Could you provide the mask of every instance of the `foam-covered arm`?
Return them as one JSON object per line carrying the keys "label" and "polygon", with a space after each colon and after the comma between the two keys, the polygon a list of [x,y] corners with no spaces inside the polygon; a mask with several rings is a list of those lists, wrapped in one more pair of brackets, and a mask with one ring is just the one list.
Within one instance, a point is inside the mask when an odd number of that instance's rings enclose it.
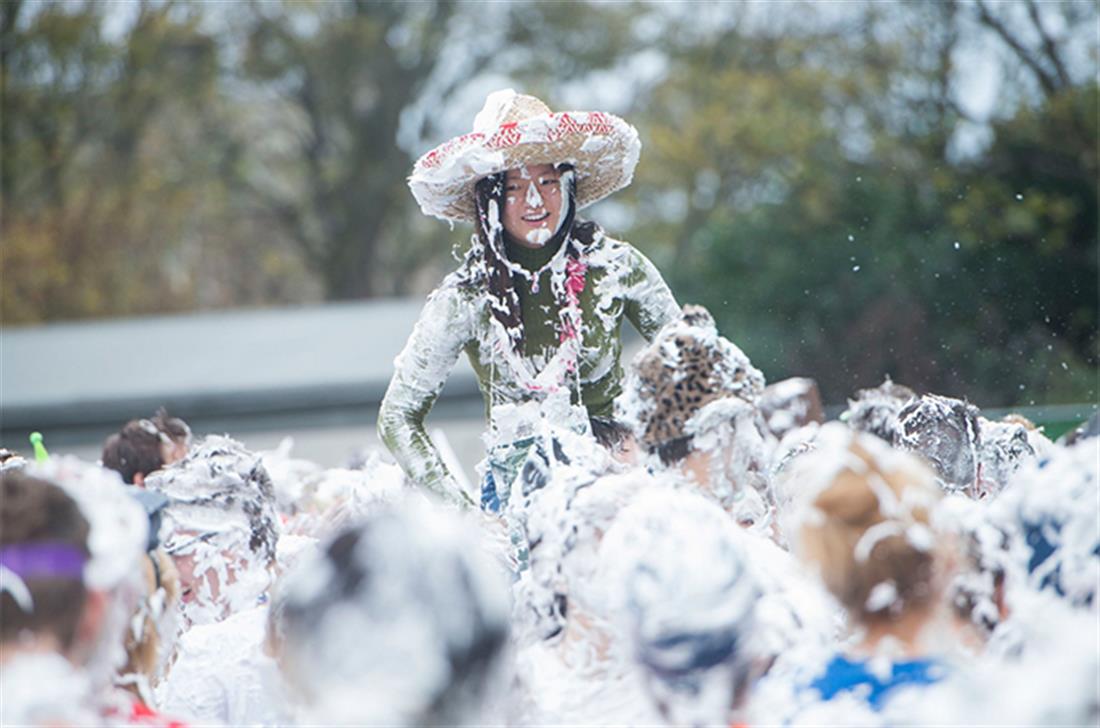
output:
{"label": "foam-covered arm", "polygon": [[629,271],[624,278],[625,302],[625,315],[631,323],[646,340],[650,341],[665,324],[681,315],[681,309],[670,289],[653,263],[639,251],[631,247]]}
{"label": "foam-covered arm", "polygon": [[473,505],[446,466],[424,427],[424,420],[440,393],[467,339],[465,322],[470,314],[458,290],[452,286],[443,286],[430,295],[406,345],[395,361],[395,371],[380,407],[378,426],[379,436],[411,481],[450,502],[462,505]]}

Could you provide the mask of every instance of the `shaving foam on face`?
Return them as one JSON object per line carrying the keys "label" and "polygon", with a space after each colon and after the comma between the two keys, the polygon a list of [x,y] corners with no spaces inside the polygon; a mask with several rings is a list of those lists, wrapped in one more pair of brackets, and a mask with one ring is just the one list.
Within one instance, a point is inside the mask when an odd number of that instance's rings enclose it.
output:
{"label": "shaving foam on face", "polygon": [[551,239],[552,235],[551,231],[547,228],[536,228],[526,233],[525,238],[530,244],[542,247]]}
{"label": "shaving foam on face", "polygon": [[261,458],[230,438],[210,436],[194,447],[185,459],[151,476],[146,482],[148,488],[166,495],[171,500],[165,511],[161,535],[167,552],[175,559],[183,577],[190,575],[190,591],[182,605],[184,617],[191,625],[220,620],[235,611],[255,605],[270,583],[278,532],[278,520],[274,512],[275,490]]}
{"label": "shaving foam on face", "polygon": [[537,181],[533,181],[529,182],[525,197],[525,203],[529,208],[536,209],[543,207],[544,202],[538,190]]}

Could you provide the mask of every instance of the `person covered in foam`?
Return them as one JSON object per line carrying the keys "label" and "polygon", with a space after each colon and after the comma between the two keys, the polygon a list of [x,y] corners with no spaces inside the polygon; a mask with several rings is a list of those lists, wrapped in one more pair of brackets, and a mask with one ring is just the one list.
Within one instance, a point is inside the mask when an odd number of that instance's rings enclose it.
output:
{"label": "person covered in foam", "polygon": [[645,699],[624,642],[614,639],[612,624],[617,609],[604,579],[599,576],[601,540],[624,506],[659,483],[641,470],[599,477],[559,465],[545,485],[524,494],[524,528],[529,550],[529,568],[522,572],[514,586],[514,636],[517,646],[517,690],[521,699],[519,723],[648,724],[659,717]]}
{"label": "person covered in foam", "polygon": [[493,689],[503,684],[502,659],[509,635],[507,582],[500,570],[482,553],[476,532],[450,513],[411,504],[400,509],[378,511],[336,536],[315,555],[300,562],[279,587],[279,663],[299,706],[300,719],[310,724],[411,726],[434,725],[481,725],[502,720],[491,708],[498,701]]}
{"label": "person covered in foam", "polygon": [[1035,424],[1020,415],[1011,414],[995,421],[980,417],[979,422],[981,441],[979,452],[981,475],[978,491],[980,496],[985,497],[1001,492],[1019,470],[1044,459],[1052,453],[1054,445]]}
{"label": "person covered in foam", "polygon": [[763,666],[752,645],[756,625],[755,608],[761,593],[748,566],[750,556],[744,542],[753,537],[743,533],[716,504],[694,494],[679,494],[667,489],[649,490],[621,512],[603,538],[600,552],[601,574],[616,597],[620,628],[644,677],[647,695],[668,725],[730,725],[743,708],[753,682]]}
{"label": "person covered in foam", "polygon": [[0,473],[0,521],[0,587],[2,598],[0,661],[3,665],[0,706],[4,725],[111,724],[146,723],[154,726],[163,720],[150,707],[127,692],[111,687],[127,659],[125,647],[133,616],[144,595],[142,576],[149,523],[144,510],[126,491],[117,473],[67,457],[53,457],[46,463]]}
{"label": "person covered in foam", "polygon": [[944,601],[952,573],[953,556],[932,526],[932,514],[941,496],[934,473],[916,457],[894,450],[876,437],[857,433],[838,423],[821,428],[814,451],[801,456],[788,476],[801,490],[785,519],[796,552],[819,573],[824,584],[847,613],[851,645],[833,656],[819,673],[806,684],[803,699],[819,699],[853,711],[862,706],[878,712],[901,690],[932,684],[943,678],[948,668],[941,656],[950,640],[952,619]]}
{"label": "person covered in foam", "polygon": [[737,346],[718,334],[713,318],[704,307],[685,305],[682,317],[668,324],[633,360],[624,395],[618,403],[621,419],[632,424],[640,446],[650,455],[650,466],[666,476],[681,479],[732,512],[743,525],[764,524],[768,521],[766,469],[764,463],[763,425],[756,403],[765,386],[764,377]]}
{"label": "person covered in foam", "polygon": [[189,625],[215,622],[258,603],[269,585],[279,531],[271,481],[260,458],[229,437],[209,436],[195,446],[184,460],[151,476],[146,482],[146,487],[167,497],[168,502],[163,511],[162,544],[175,562],[181,580],[183,615]]}
{"label": "person covered in foam", "polygon": [[74,501],[56,485],[13,470],[0,475],[0,621],[0,660],[5,678],[0,683],[0,721],[5,724],[50,725],[65,722],[94,722],[98,719],[88,676],[81,668],[91,633],[95,634],[99,625],[93,623],[92,608],[85,612],[88,593],[82,574],[90,556],[88,544],[89,525]]}
{"label": "person covered in foam", "polygon": [[647,340],[680,312],[674,297],[653,264],[628,243],[611,238],[596,223],[580,220],[580,210],[629,185],[641,150],[637,131],[622,119],[604,112],[553,112],[540,99],[506,90],[491,93],[474,121],[473,132],[444,143],[417,160],[408,183],[424,213],[450,222],[469,222],[475,226],[469,250],[462,264],[431,294],[406,345],[395,361],[395,372],[379,412],[379,435],[413,483],[454,502],[466,500],[422,425],[461,351],[465,351],[479,380],[489,423],[488,456],[482,483],[482,506],[495,511],[506,505],[513,482],[533,441],[514,420],[518,409],[529,404],[559,426],[598,434],[609,443],[617,442],[617,428],[601,421],[613,417],[613,402],[622,389],[621,324],[627,319]]}
{"label": "person covered in foam", "polygon": [[[968,502],[980,529],[994,537],[983,539],[982,556],[1004,572],[1002,588],[994,581],[994,605],[1004,608],[997,614],[986,599],[984,612],[998,617],[985,650],[963,670],[958,670],[918,699],[897,701],[889,707],[889,714],[903,716],[908,725],[1096,725],[1100,717],[1100,652],[1096,651],[1100,640],[1100,599],[1100,527],[1096,517],[1100,491],[1100,441],[1091,438],[1068,447],[1054,446],[1042,461],[1025,465],[1010,478],[1005,490],[992,501]],[[977,581],[973,590],[980,597],[991,586]]]}
{"label": "person covered in foam", "polygon": [[980,497],[982,436],[979,410],[966,401],[938,395],[926,394],[907,403],[898,414],[898,430],[893,443],[897,448],[918,454],[932,467],[944,492],[960,492],[972,498]]}
{"label": "person covered in foam", "polygon": [[854,398],[849,398],[847,408],[839,417],[840,421],[847,423],[852,429],[874,435],[888,443],[894,443],[901,434],[898,424],[898,415],[907,404],[917,398],[917,394],[909,387],[894,382],[887,375],[882,383],[876,387],[858,390]]}
{"label": "person covered in foam", "polygon": [[155,692],[161,705],[171,713],[203,723],[272,724],[284,720],[283,706],[277,698],[277,667],[264,649],[267,618],[267,592],[275,572],[278,531],[273,486],[260,458],[229,437],[210,436],[194,446],[185,459],[147,478],[146,487],[169,498],[163,511],[162,542],[179,571],[184,632],[179,641],[178,658]]}
{"label": "person covered in foam", "polygon": [[1025,573],[1029,588],[1051,594],[1077,608],[1100,610],[1097,593],[1100,588],[1100,529],[1097,518],[1097,505],[1100,501],[1100,438],[1082,439],[1071,446],[1056,448],[1046,460],[1023,467],[1011,479],[1009,485],[992,505],[995,523],[1011,534],[1014,544],[1011,557]]}

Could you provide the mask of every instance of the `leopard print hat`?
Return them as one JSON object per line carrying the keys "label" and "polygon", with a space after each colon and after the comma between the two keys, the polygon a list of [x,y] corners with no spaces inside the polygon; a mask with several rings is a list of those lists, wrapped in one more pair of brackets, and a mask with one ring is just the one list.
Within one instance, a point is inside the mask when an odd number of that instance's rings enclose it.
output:
{"label": "leopard print hat", "polygon": [[737,346],[718,334],[714,319],[705,307],[686,304],[680,319],[668,323],[645,349],[635,357],[620,404],[620,417],[632,425],[639,442],[651,451],[665,443],[687,436],[687,424],[704,406],[719,400],[734,396],[753,405],[764,389],[764,377]]}

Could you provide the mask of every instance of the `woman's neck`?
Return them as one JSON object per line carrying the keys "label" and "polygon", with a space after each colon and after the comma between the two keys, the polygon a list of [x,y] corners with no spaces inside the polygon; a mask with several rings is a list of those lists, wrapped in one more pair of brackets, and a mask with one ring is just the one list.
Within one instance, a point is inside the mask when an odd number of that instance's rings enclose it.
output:
{"label": "woman's neck", "polygon": [[529,272],[537,271],[548,263],[560,249],[563,243],[563,236],[556,236],[550,240],[543,246],[531,247],[505,234],[505,253],[510,261],[522,267]]}

